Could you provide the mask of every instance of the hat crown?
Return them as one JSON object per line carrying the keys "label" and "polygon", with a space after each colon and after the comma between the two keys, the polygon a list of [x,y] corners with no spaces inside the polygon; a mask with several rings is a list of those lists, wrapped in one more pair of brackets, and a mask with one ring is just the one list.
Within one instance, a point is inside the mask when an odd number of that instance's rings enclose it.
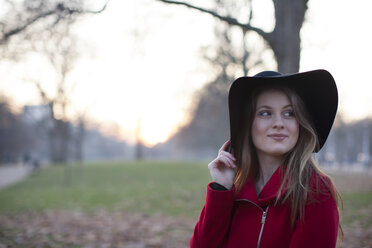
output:
{"label": "hat crown", "polygon": [[278,72],[274,71],[263,71],[255,75],[253,76],[255,77],[271,77],[282,76],[282,74]]}

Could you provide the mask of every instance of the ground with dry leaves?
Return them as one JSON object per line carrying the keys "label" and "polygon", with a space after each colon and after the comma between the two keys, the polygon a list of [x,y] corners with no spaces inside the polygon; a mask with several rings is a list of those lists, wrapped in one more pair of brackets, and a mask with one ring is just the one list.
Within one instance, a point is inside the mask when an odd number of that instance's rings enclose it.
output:
{"label": "ground with dry leaves", "polygon": [[[0,203],[6,197],[17,206],[17,213],[4,209],[0,213],[0,247],[84,247],[88,248],[98,247],[155,248],[155,247],[174,248],[189,247],[189,240],[192,234],[193,228],[198,217],[194,210],[196,208],[200,211],[204,196],[199,194],[194,204],[195,208],[190,207],[190,198],[188,193],[181,193],[164,196],[173,199],[167,203],[187,206],[179,212],[159,206],[154,202],[139,198],[147,207],[139,207],[137,211],[128,205],[116,204],[114,208],[98,206],[94,208],[85,209],[81,207],[79,211],[76,207],[53,208],[51,202],[48,208],[40,209],[38,205],[34,210],[28,204],[26,209],[21,210],[22,201],[15,198],[9,199],[11,195],[17,194],[34,187],[38,189],[38,195],[41,189],[26,181],[24,186],[20,185],[3,193],[0,191]],[[372,181],[371,175],[364,173],[358,173],[330,172],[337,186],[342,193],[344,200],[343,220],[344,240],[338,247],[343,248],[363,248],[372,247]],[[200,184],[191,180],[190,184],[205,185],[207,179],[202,176]],[[159,181],[159,177],[153,182],[147,178],[154,191],[158,190],[155,181]],[[188,170],[180,168],[183,178]],[[153,214],[148,211],[152,206],[154,210]],[[45,186],[46,181],[37,178]],[[199,167],[192,166],[191,172]],[[180,212],[189,212],[192,214],[181,214]],[[204,174],[204,167],[199,168]],[[94,179],[98,188],[100,184]],[[163,180],[162,185],[168,183]],[[76,201],[78,205],[84,203]],[[167,214],[168,210],[174,214]],[[91,205],[95,201],[90,200]],[[156,178],[156,174],[151,176]],[[128,179],[124,185],[128,184]],[[178,180],[177,176],[174,180]]]}
{"label": "ground with dry leaves", "polygon": [[163,216],[151,216],[139,213],[109,212],[101,210],[93,214],[69,211],[51,211],[40,213],[25,213],[14,215],[0,215],[1,228],[0,235],[0,247],[93,247],[104,247],[147,248],[163,247],[166,248],[188,247],[189,238],[191,236],[193,223],[188,219]]}

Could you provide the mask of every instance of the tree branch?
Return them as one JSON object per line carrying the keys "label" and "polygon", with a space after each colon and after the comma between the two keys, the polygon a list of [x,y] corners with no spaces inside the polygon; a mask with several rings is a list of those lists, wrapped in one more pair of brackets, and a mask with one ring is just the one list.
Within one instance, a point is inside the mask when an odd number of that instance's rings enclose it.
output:
{"label": "tree branch", "polygon": [[65,7],[63,3],[58,4],[56,8],[61,12],[63,11],[67,11],[70,14],[78,13],[83,14],[98,14],[103,12],[106,8],[110,0],[107,0],[103,7],[101,9],[97,10],[86,10],[76,9],[72,9],[68,7]]}
{"label": "tree branch", "polygon": [[57,20],[56,20],[55,24],[58,23],[58,22],[61,17],[62,13],[66,13],[66,15],[71,15],[76,13],[81,14],[98,14],[102,12],[106,9],[109,0],[107,0],[104,6],[100,9],[96,11],[92,10],[72,9],[68,7],[67,7],[62,3],[58,3],[55,8],[45,12],[42,12],[35,16],[29,19],[23,24],[15,28],[8,31],[4,32],[1,38],[0,39],[0,45],[5,44],[11,36],[15,35],[22,32],[23,31],[38,21],[52,15],[57,14],[58,16]]}
{"label": "tree branch", "polygon": [[55,9],[44,13],[41,13],[38,15],[28,20],[27,21],[27,22],[22,25],[11,30],[7,32],[4,32],[4,33],[0,40],[0,45],[5,43],[10,37],[21,32],[27,28],[27,27],[32,25],[34,23],[40,19],[47,17],[55,13]]}
{"label": "tree branch", "polygon": [[250,23],[246,24],[241,23],[236,20],[236,19],[229,16],[223,16],[211,10],[206,9],[189,4],[190,3],[176,1],[168,0],[157,0],[159,1],[170,4],[182,5],[187,7],[193,9],[200,11],[204,13],[207,13],[218,19],[226,22],[231,25],[237,26],[243,29],[244,32],[249,31],[253,31],[260,35],[263,38],[270,44],[271,34],[266,32],[259,28],[250,25]]}

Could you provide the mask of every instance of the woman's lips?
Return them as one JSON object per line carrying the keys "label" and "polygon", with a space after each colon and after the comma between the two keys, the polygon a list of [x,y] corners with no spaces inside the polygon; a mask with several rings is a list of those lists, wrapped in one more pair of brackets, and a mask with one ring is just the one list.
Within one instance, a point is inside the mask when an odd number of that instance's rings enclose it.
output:
{"label": "woman's lips", "polygon": [[271,134],[267,136],[275,140],[276,141],[281,141],[288,137],[287,135],[281,134]]}

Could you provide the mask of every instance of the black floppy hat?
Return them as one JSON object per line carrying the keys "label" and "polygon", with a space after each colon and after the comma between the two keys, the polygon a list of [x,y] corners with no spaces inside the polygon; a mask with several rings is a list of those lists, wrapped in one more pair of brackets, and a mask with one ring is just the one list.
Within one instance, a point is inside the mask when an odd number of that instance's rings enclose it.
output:
{"label": "black floppy hat", "polygon": [[243,120],[244,108],[251,96],[251,93],[258,87],[269,85],[279,85],[287,87],[295,91],[302,99],[309,114],[312,119],[318,138],[319,146],[313,152],[317,152],[322,148],[328,136],[334,121],[337,110],[338,102],[338,95],[335,80],[329,72],[325,70],[314,70],[312,71],[283,75],[278,72],[270,71],[266,71],[259,73],[252,77],[241,77],[235,80],[230,87],[228,100],[229,102],[230,128],[230,137],[232,144],[235,144],[235,140]]}

